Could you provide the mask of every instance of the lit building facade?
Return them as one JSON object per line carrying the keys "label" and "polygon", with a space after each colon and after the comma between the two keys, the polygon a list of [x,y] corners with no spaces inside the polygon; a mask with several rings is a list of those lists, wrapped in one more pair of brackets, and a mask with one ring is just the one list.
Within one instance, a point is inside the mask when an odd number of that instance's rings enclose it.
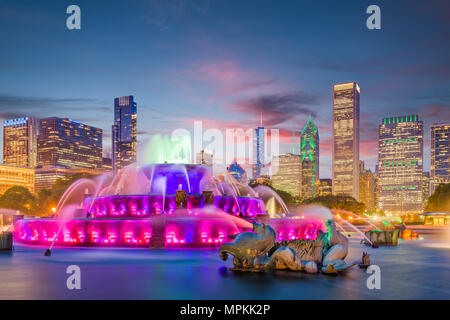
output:
{"label": "lit building facade", "polygon": [[112,159],[108,157],[102,157],[102,169],[107,172],[113,171],[112,170]]}
{"label": "lit building facade", "polygon": [[319,190],[319,196],[324,196],[331,195],[332,193],[332,179],[320,179]]}
{"label": "lit building facade", "polygon": [[431,151],[430,174],[430,194],[434,193],[437,186],[442,183],[450,183],[450,123],[444,123],[442,124],[437,124],[431,125]]}
{"label": "lit building facade", "polygon": [[374,174],[370,170],[366,170],[364,166],[364,162],[360,161],[359,189],[360,196],[359,197],[359,201],[365,204],[367,210],[374,210],[376,207],[376,195],[377,191],[376,186],[376,179]]}
{"label": "lit building facade", "polygon": [[43,189],[50,189],[55,183],[58,179],[67,177],[76,174],[88,174],[93,176],[102,174],[107,171],[100,169],[76,168],[72,168],[57,166],[46,166],[44,167],[39,167],[34,170],[34,189],[36,193]]}
{"label": "lit building facade", "polygon": [[423,207],[425,208],[427,204],[428,200],[428,198],[431,194],[430,193],[430,172],[423,172],[422,181],[423,199]]}
{"label": "lit building facade", "polygon": [[301,155],[295,155],[290,153],[277,156],[276,160],[274,161],[278,163],[278,169],[276,173],[273,173],[272,180],[272,186],[277,189],[290,193],[293,197],[301,198],[301,180],[302,169],[301,166]]}
{"label": "lit building facade", "polygon": [[0,165],[0,195],[1,195],[10,188],[14,186],[19,186],[27,188],[31,193],[35,193],[34,169],[30,168],[12,166],[8,165]]}
{"label": "lit building facade", "polygon": [[257,179],[263,175],[263,171],[265,164],[265,128],[261,125],[254,130],[254,154],[253,175],[253,179]]}
{"label": "lit building facade", "polygon": [[333,86],[333,141],[332,164],[333,195],[346,195],[351,196],[358,200],[359,198],[359,144],[360,136],[359,132],[360,112],[360,88],[356,82],[337,84]]}
{"label": "lit building facade", "polygon": [[38,151],[38,164],[40,167],[49,166],[58,166],[95,169],[102,168],[102,130],[67,118],[52,117],[39,120]]}
{"label": "lit building facade", "polygon": [[378,195],[379,207],[381,210],[393,213],[408,214],[421,213],[423,206],[423,188],[422,184],[423,174],[423,122],[419,120],[417,115],[403,116],[384,118],[379,126],[378,163]]}
{"label": "lit building facade", "polygon": [[119,171],[126,166],[136,162],[137,156],[137,106],[133,96],[125,96],[114,99],[114,124],[112,127],[112,155],[113,169],[115,172]]}
{"label": "lit building facade", "polygon": [[37,164],[37,122],[35,118],[28,117],[24,117],[4,121],[3,126],[3,163],[8,165],[22,167],[34,168]]}
{"label": "lit building facade", "polygon": [[303,199],[318,197],[318,188],[320,184],[319,177],[319,134],[318,129],[309,117],[307,122],[301,133],[300,140],[300,152],[302,164],[301,163],[302,171],[302,190],[301,194]]}

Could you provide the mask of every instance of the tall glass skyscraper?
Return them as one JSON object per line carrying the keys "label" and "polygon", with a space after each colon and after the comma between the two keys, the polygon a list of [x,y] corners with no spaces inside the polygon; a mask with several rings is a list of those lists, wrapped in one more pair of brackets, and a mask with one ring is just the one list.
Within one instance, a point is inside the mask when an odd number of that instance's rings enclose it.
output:
{"label": "tall glass skyscraper", "polygon": [[36,119],[28,117],[24,117],[4,121],[3,126],[3,163],[12,166],[33,168],[37,166],[37,123]]}
{"label": "tall glass skyscraper", "polygon": [[337,84],[333,86],[333,142],[332,165],[332,187],[334,195],[347,195],[359,200],[359,146],[360,136],[359,132],[360,112],[360,89],[356,81],[347,83]]}
{"label": "tall glass skyscraper", "polygon": [[115,172],[119,171],[124,167],[135,162],[136,162],[137,138],[137,105],[132,96],[124,96],[114,99],[114,124],[112,127],[112,149],[113,169]]}
{"label": "tall glass skyscraper", "polygon": [[380,209],[393,213],[405,214],[420,213],[423,207],[423,190],[422,186],[423,172],[423,122],[418,120],[418,115],[403,116],[384,118],[379,126],[378,165],[378,199]]}
{"label": "tall glass skyscraper", "polygon": [[39,120],[38,151],[38,165],[42,167],[47,166],[59,166],[73,168],[102,169],[102,130],[67,118],[62,118],[52,117]]}
{"label": "tall glass skyscraper", "polygon": [[450,122],[444,123],[431,125],[431,152],[430,175],[430,193],[432,194],[435,190],[438,185],[442,183],[450,183]]}
{"label": "tall glass skyscraper", "polygon": [[309,118],[301,133],[300,140],[300,151],[302,166],[301,164],[302,172],[302,191],[301,196],[303,199],[312,198],[318,196],[318,188],[320,184],[319,177],[319,136],[318,129],[312,121],[310,115]]}
{"label": "tall glass skyscraper", "polygon": [[253,175],[253,179],[255,179],[260,178],[263,174],[263,170],[265,163],[265,128],[261,125],[255,129],[254,134],[254,150],[255,150],[254,154]]}

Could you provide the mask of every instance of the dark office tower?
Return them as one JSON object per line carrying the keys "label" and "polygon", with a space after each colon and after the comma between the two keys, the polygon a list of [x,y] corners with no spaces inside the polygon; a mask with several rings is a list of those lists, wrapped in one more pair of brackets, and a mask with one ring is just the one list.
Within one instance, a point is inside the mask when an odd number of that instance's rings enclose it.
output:
{"label": "dark office tower", "polygon": [[333,142],[332,165],[332,186],[334,195],[347,195],[359,200],[359,139],[360,88],[356,82],[347,83],[337,84],[333,86]]}
{"label": "dark office tower", "polygon": [[36,119],[28,117],[24,117],[4,121],[3,126],[3,163],[12,166],[34,168],[37,164],[37,123]]}
{"label": "dark office tower", "polygon": [[418,120],[418,115],[403,116],[384,118],[379,126],[378,167],[378,199],[380,209],[390,213],[408,214],[421,212],[423,205],[423,189],[422,185],[423,175],[423,122]]}
{"label": "dark office tower", "polygon": [[62,118],[52,117],[39,120],[38,149],[38,163],[40,167],[49,166],[60,166],[72,168],[83,168],[98,169],[102,168],[102,130],[67,118]]}
{"label": "dark office tower", "polygon": [[448,123],[434,124],[431,127],[431,148],[430,179],[430,195],[434,192],[438,185],[442,183],[450,183],[450,122],[446,122]]}
{"label": "dark office tower", "polygon": [[112,149],[113,169],[115,172],[120,171],[123,167],[136,162],[137,138],[137,105],[134,101],[133,96],[124,96],[114,99],[114,124],[112,127]]}
{"label": "dark office tower", "polygon": [[302,165],[302,190],[301,195],[303,199],[318,197],[318,191],[320,183],[319,178],[319,136],[318,129],[309,117],[307,122],[301,133],[300,146],[300,150]]}

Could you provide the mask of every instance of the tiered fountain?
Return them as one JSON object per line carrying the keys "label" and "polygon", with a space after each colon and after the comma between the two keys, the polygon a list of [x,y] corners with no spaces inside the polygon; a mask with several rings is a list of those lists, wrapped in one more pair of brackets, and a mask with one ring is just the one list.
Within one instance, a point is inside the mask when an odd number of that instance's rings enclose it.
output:
{"label": "tiered fountain", "polygon": [[[307,217],[279,215],[272,209],[269,216],[264,203],[269,202],[271,207],[287,208],[271,189],[266,187],[253,189],[247,185],[241,185],[230,179],[218,182],[213,178],[209,167],[200,165],[162,163],[145,165],[138,167],[134,165],[124,168],[116,177],[109,174],[92,179],[82,179],[74,183],[63,196],[57,208],[58,216],[53,218],[21,219],[14,224],[14,241],[32,245],[50,245],[78,247],[82,246],[115,247],[206,247],[217,246],[226,241],[229,236],[252,229],[252,221],[261,221],[270,224],[276,232],[278,241],[300,239],[315,239],[318,229],[325,230],[325,219],[318,219]],[[180,150],[180,147],[168,148],[163,150]]]}

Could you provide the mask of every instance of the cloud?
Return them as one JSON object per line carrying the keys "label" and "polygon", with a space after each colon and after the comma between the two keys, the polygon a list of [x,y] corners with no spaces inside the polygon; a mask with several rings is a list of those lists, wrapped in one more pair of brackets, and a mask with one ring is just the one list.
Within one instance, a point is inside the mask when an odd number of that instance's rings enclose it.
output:
{"label": "cloud", "polygon": [[80,102],[84,103],[89,102],[97,102],[97,99],[77,98],[52,98],[40,97],[20,96],[4,94],[0,94],[0,107],[9,106],[13,106],[13,107],[17,106],[21,107],[34,106],[40,106],[48,104],[67,103],[76,103]]}
{"label": "cloud", "polygon": [[362,74],[366,74],[379,73],[384,71],[388,66],[392,66],[393,63],[399,61],[399,57],[385,57],[374,59],[367,59],[361,60],[354,59],[345,61],[333,62],[329,62],[334,60],[332,59],[323,57],[320,61],[313,62],[309,63],[303,63],[299,64],[299,67],[306,68],[324,70],[339,72],[355,73]]}
{"label": "cloud", "polygon": [[91,106],[94,104],[98,104],[101,102],[97,99],[81,98],[53,98],[43,97],[21,96],[6,94],[0,94],[0,115],[4,118],[10,118],[33,115],[40,116],[45,112],[44,114],[48,114],[49,109],[57,108],[59,112],[62,109],[73,109],[75,105],[77,111],[84,110],[94,110],[97,112],[111,112],[110,108],[96,106],[95,109]]}
{"label": "cloud", "polygon": [[317,112],[311,107],[317,102],[317,98],[315,96],[301,92],[296,92],[294,93],[280,93],[261,95],[256,97],[243,99],[236,101],[231,107],[232,111],[240,113],[246,113],[258,118],[262,113],[264,124],[267,126],[276,126],[281,124],[298,116],[306,116],[310,114],[314,117],[317,117]]}
{"label": "cloud", "polygon": [[450,120],[450,105],[438,104],[426,104],[419,107],[420,112],[420,116],[425,119],[447,120]]}
{"label": "cloud", "polygon": [[[450,79],[450,63],[446,61],[440,62],[425,63],[417,64],[417,61],[405,62],[404,58],[395,56],[389,57],[390,56],[373,59],[357,60],[351,60],[335,62],[328,62],[333,59],[323,59],[322,61],[300,64],[300,68],[306,68],[331,71],[341,73],[376,75],[400,77],[409,77],[413,76],[422,77],[434,77],[438,79]],[[423,78],[418,78],[422,81],[423,81]]]}

